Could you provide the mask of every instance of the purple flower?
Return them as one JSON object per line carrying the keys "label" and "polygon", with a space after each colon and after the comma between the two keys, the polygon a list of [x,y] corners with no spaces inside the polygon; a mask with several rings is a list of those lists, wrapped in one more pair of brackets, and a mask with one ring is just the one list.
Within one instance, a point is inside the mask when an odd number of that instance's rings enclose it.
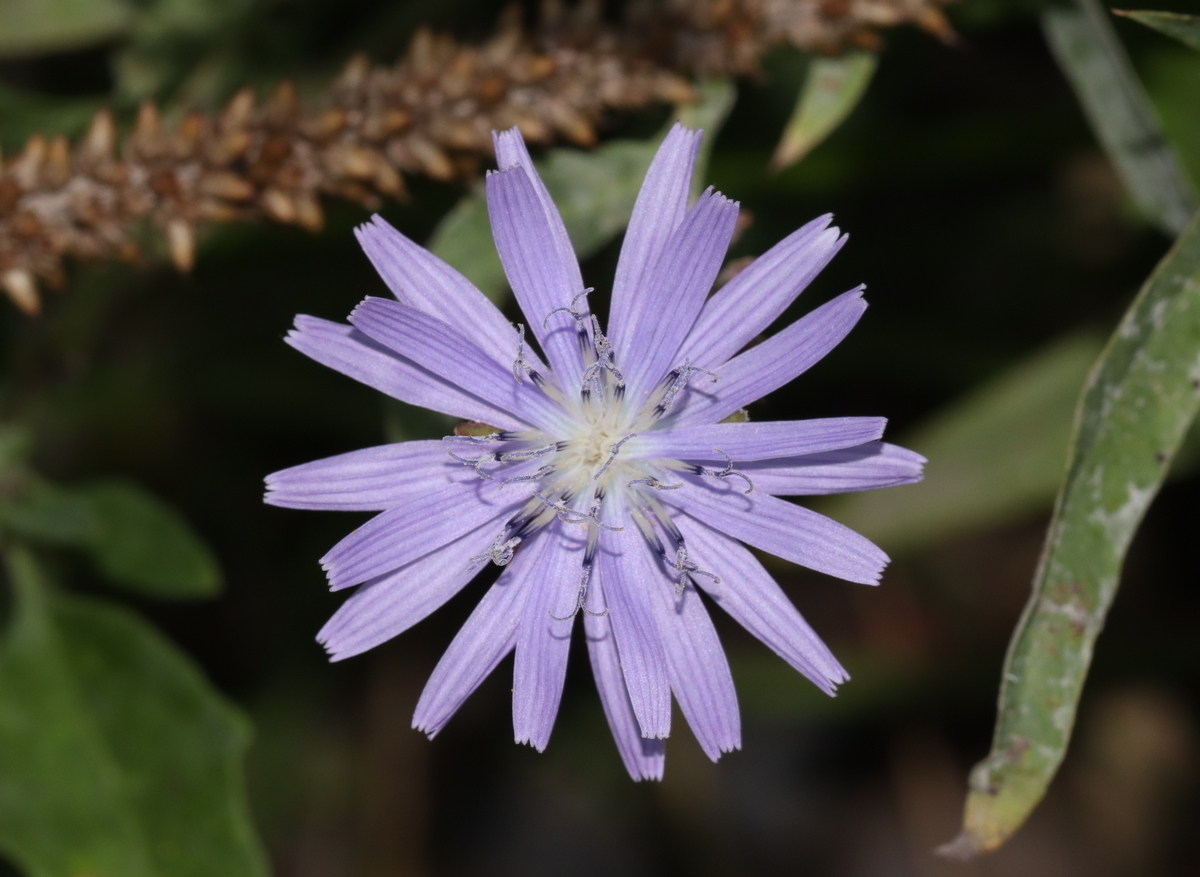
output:
{"label": "purple flower", "polygon": [[377,218],[358,231],[359,241],[397,299],[366,298],[344,325],[301,315],[286,341],[305,354],[398,399],[474,422],[441,441],[413,441],[360,450],[269,475],[266,501],[283,507],[381,512],[321,558],[333,590],[359,586],[317,636],[335,661],[359,654],[410,628],[454,596],[489,562],[505,568],[445,652],[420,698],[413,725],[433,737],[503,657],[514,651],[513,710],[515,740],[545,749],[559,705],[575,618],[581,618],[600,698],[624,763],[634,779],[661,778],[672,695],[710,758],[740,747],[740,719],[729,666],[698,589],[830,695],[849,676],[744,544],[852,582],[876,584],[888,557],[862,535],[778,496],[858,491],[917,481],[924,459],[880,440],[886,420],[864,417],[754,423],[738,412],[815,364],[851,330],[866,307],[860,286],[823,305],[755,347],[742,349],[773,323],[846,241],[826,216],[810,221],[709,297],[735,228],[738,205],[709,189],[688,209],[690,181],[702,132],[675,126],[657,153],[637,200],[616,271],[607,337],[592,312],[567,232],[515,129],[494,135],[500,171],[489,174],[485,190],[495,244],[528,325],[513,326],[467,279]]}

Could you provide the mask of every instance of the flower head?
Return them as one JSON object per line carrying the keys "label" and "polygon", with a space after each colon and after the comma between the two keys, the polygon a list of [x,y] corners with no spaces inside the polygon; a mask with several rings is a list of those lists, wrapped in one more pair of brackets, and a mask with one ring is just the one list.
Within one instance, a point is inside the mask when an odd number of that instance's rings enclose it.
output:
{"label": "flower head", "polygon": [[853,327],[866,307],[860,287],[841,295],[749,350],[742,349],[772,324],[846,241],[825,215],[795,232],[710,296],[734,230],[738,205],[710,189],[687,206],[700,133],[677,125],[659,148],[636,203],[616,271],[607,335],[593,312],[567,232],[515,129],[494,135],[500,170],[487,176],[487,201],[496,247],[527,323],[515,327],[463,276],[377,218],[357,235],[396,299],[368,298],[341,324],[301,315],[287,342],[316,360],[406,402],[472,422],[441,441],[413,441],[360,450],[269,475],[267,502],[287,507],[380,511],[321,558],[332,588],[359,587],[318,634],[335,661],[360,653],[399,634],[444,604],[490,562],[504,568],[442,657],[419,701],[413,725],[433,736],[502,659],[514,651],[513,714],[516,740],[545,748],[558,710],[575,619],[581,620],[601,701],[624,762],[634,779],[661,777],[673,694],[705,752],[712,758],[741,746],[739,713],[729,668],[700,590],[828,694],[848,675],[744,544],[849,581],[876,584],[888,557],[857,532],[779,497],[863,490],[919,480],[923,458],[880,441],[885,419],[861,417],[754,423],[737,416],[742,408],[798,376],[830,351]]}

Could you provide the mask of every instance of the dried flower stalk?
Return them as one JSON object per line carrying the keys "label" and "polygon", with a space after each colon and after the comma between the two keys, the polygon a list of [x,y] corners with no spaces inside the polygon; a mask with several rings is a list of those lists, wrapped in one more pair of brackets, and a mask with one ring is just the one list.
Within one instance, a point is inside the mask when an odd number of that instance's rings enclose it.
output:
{"label": "dried flower stalk", "polygon": [[173,130],[165,130],[154,105],[144,104],[118,155],[114,116],[102,110],[74,149],[63,137],[33,137],[11,161],[0,156],[0,286],[20,309],[32,315],[40,310],[39,285],[56,289],[65,283],[63,258],[139,260],[140,253],[131,233],[146,218],[164,232],[173,263],[184,272],[194,265],[196,229],[205,224],[260,217],[317,231],[323,224],[320,196],[336,196],[375,208],[383,197],[404,198],[404,175],[421,174],[443,180],[472,178],[491,151],[490,130],[518,125],[527,141],[546,144],[560,138],[588,147],[605,112],[690,99],[692,74],[753,73],[762,54],[780,43],[829,54],[848,46],[875,47],[877,29],[912,22],[944,38],[951,33],[936,0],[674,0],[631,9],[624,29],[603,25],[594,6],[586,4],[568,13],[548,2],[537,34],[523,34],[516,15],[506,16],[496,34],[481,46],[466,46],[422,30],[395,66],[371,66],[365,57],[353,58],[316,106],[303,106],[292,84],[282,83],[262,105],[249,89],[238,93],[220,115],[190,114]]}

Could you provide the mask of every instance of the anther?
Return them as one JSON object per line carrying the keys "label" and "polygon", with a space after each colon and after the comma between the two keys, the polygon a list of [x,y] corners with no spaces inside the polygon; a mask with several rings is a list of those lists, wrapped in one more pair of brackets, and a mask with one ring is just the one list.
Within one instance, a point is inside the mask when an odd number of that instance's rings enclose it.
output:
{"label": "anther", "polygon": [[690,365],[690,358],[685,358],[684,363],[669,373],[666,378],[672,382],[655,409],[655,416],[660,417],[672,407],[677,397],[687,385],[692,374],[699,372],[708,375],[714,383],[720,378],[717,374],[709,370]]}
{"label": "anther", "polygon": [[609,457],[601,468],[594,476],[594,480],[598,480],[609,468],[615,460],[622,445],[637,435],[635,434],[629,434],[622,438],[611,447]]}
{"label": "anther", "polygon": [[583,321],[585,315],[578,310],[576,304],[579,300],[587,297],[590,293],[594,291],[594,288],[587,288],[574,296],[569,306],[556,308],[550,311],[546,316],[543,325],[547,329],[550,317],[559,312],[564,312],[572,316],[577,323]]}
{"label": "anther", "polygon": [[538,458],[561,450],[565,447],[566,441],[561,442],[557,442],[538,448],[529,450],[505,452],[499,455],[499,459],[506,462]]}
{"label": "anther", "polygon": [[645,484],[653,489],[658,491],[665,490],[674,490],[682,487],[684,483],[680,482],[673,484],[666,484],[658,479],[653,477],[638,478],[626,483],[628,487],[638,484]]}
{"label": "anther", "polygon": [[491,481],[495,479],[492,476],[482,470],[481,466],[489,462],[497,462],[502,458],[494,454],[485,454],[473,459],[460,456],[452,451],[448,451],[449,455],[454,459],[464,465],[471,467],[474,471],[481,479]]}
{"label": "anther", "polygon": [[753,492],[755,488],[751,479],[742,472],[734,471],[732,457],[722,450],[714,447],[713,452],[718,453],[725,457],[727,462],[725,468],[719,471],[715,471],[701,466],[696,466],[696,474],[705,476],[709,476],[719,478],[738,477],[744,480],[748,486],[744,494],[749,494]]}
{"label": "anther", "polygon": [[601,330],[598,318],[592,314],[591,321],[593,329],[593,345],[597,361],[588,366],[583,375],[583,382],[585,390],[589,383],[595,387],[597,393],[603,393],[601,381],[602,374],[607,371],[612,375],[618,389],[623,393],[624,387],[624,380],[623,375],[613,362],[613,347]]}
{"label": "anther", "polygon": [[710,572],[699,569],[697,565],[689,559],[686,547],[681,540],[677,547],[674,567],[679,574],[679,578],[676,584],[676,595],[680,596],[685,592],[688,575],[694,576],[699,575],[709,578],[716,584],[722,583],[720,577]]}
{"label": "anther", "polygon": [[471,557],[468,562],[472,563],[492,561],[498,566],[506,566],[513,558],[516,548],[523,540],[519,537],[514,537],[504,541],[503,534],[493,541],[492,545],[485,553]]}
{"label": "anther", "polygon": [[534,473],[521,476],[516,476],[505,479],[501,484],[501,488],[515,483],[534,482],[540,480],[555,471],[555,465],[544,465]]}
{"label": "anther", "polygon": [[530,365],[525,361],[525,328],[524,324],[517,324],[518,338],[518,349],[516,358],[512,366],[512,371],[515,379],[518,384],[523,384],[525,374],[533,375],[534,371]]}

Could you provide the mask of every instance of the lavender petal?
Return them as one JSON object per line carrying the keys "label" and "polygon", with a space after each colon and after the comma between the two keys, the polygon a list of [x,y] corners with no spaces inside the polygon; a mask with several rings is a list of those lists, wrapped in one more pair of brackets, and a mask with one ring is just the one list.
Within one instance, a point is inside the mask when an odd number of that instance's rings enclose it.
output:
{"label": "lavender petal", "polygon": [[[518,346],[518,336],[512,325],[489,299],[460,273],[429,251],[413,242],[376,214],[370,222],[357,227],[355,234],[374,267],[399,301],[460,329],[491,357],[506,368],[515,359]],[[532,351],[526,351],[526,360],[541,371],[546,371]]]}
{"label": "lavender petal", "polygon": [[528,499],[536,487],[532,484],[515,484],[504,490],[500,482],[472,482],[464,485],[451,485],[427,496],[417,498],[377,515],[337,543],[320,561],[328,576],[330,587],[335,590],[364,582],[403,566],[484,524]]}
{"label": "lavender petal", "polygon": [[506,131],[493,131],[493,140],[498,166],[502,171],[517,165],[523,169],[533,186],[553,239],[557,261],[571,288],[578,292],[584,288],[578,260],[560,213],[535,167],[518,128],[514,127]]}
{"label": "lavender petal", "polygon": [[629,311],[627,331],[612,339],[618,363],[624,372],[630,399],[636,403],[653,390],[663,376],[676,364],[679,346],[691,328],[720,270],[736,224],[738,204],[709,189],[697,202],[665,245],[647,282]]}
{"label": "lavender petal", "polygon": [[474,395],[487,400],[538,427],[553,432],[562,426],[562,409],[530,382],[516,383],[510,368],[502,367],[452,327],[415,309],[387,299],[368,297],[356,307],[350,316],[350,322],[363,333],[410,359],[450,383]]}
{"label": "lavender petal", "polygon": [[858,287],[828,302],[765,341],[735,357],[718,370],[717,392],[706,394],[689,389],[674,420],[676,427],[718,422],[743,407],[791,381],[825,356],[848,334],[867,307],[861,296],[864,287]]}
{"label": "lavender petal", "polygon": [[536,187],[524,169],[518,166],[507,170],[489,173],[486,180],[486,198],[494,241],[508,280],[525,316],[561,386],[578,386],[583,367],[575,321],[568,313],[550,315],[556,308],[568,308],[583,290],[577,267],[569,272],[560,251],[555,231],[542,205]]}
{"label": "lavender petal", "polygon": [[[627,691],[615,637],[609,617],[584,614],[584,628],[593,672],[601,702],[620,756],[629,774],[635,780],[662,780],[665,758],[665,745],[662,739],[650,739],[643,737]],[[605,606],[601,584],[598,579],[593,585],[595,598],[591,604],[594,608]]]}
{"label": "lavender petal", "polygon": [[311,462],[279,471],[267,476],[265,502],[279,507],[351,511],[383,511],[451,485],[467,483],[476,479],[475,473],[449,457],[447,445],[441,441],[412,441],[363,449]]}
{"label": "lavender petal", "polygon": [[804,226],[760,256],[707,301],[681,348],[680,355],[689,357],[695,365],[713,370],[729,359],[772,324],[840,250],[847,240],[836,227],[826,228],[833,215],[827,214]]}
{"label": "lavender petal", "polygon": [[752,462],[738,467],[753,482],[756,489],[770,495],[815,495],[862,491],[913,483],[921,480],[926,459],[919,454],[898,446],[882,442],[872,442],[858,447],[807,456]]}
{"label": "lavender petal", "polygon": [[628,515],[614,512],[614,521],[625,528],[621,533],[607,533],[601,543],[598,559],[599,572],[630,701],[643,736],[650,738],[669,737],[671,716],[670,683],[667,673],[667,663],[647,589],[660,586],[662,575],[656,560],[642,536],[634,529]]}
{"label": "lavender petal", "polygon": [[704,424],[640,434],[621,448],[621,456],[630,460],[663,458],[679,460],[723,460],[725,454],[739,462],[817,453],[851,447],[876,440],[883,434],[887,418],[871,417],[844,417],[807,420]]}
{"label": "lavender petal", "polygon": [[412,726],[432,738],[441,730],[460,706],[514,647],[521,616],[527,596],[536,586],[540,561],[545,547],[545,540],[534,538],[519,548],[512,562],[481,600],[439,661],[418,701]]}
{"label": "lavender petal", "polygon": [[297,315],[294,328],[285,339],[286,343],[318,362],[401,401],[461,418],[488,423],[503,429],[525,429],[527,423],[493,404],[470,394],[432,373],[428,370],[371,339],[351,326],[305,315]]}
{"label": "lavender petal", "polygon": [[557,523],[538,535],[538,540],[546,543],[536,581],[527,597],[516,639],[513,684],[513,720],[515,740],[518,744],[528,743],[541,753],[549,741],[560,702],[565,679],[576,605],[580,588],[584,540],[565,534],[563,525]]}
{"label": "lavender petal", "polygon": [[834,695],[837,685],[850,679],[848,674],[753,554],[736,542],[686,516],[680,516],[675,520],[687,542],[691,555],[701,566],[714,571],[721,579],[719,584],[702,576],[692,579],[718,604],[746,629],[826,693]]}
{"label": "lavender petal", "polygon": [[703,133],[676,124],[667,135],[652,161],[636,201],[621,249],[613,285],[608,334],[614,339],[619,339],[617,350],[625,350],[642,308],[641,298],[667,242],[682,222],[687,212],[691,180]]}
{"label": "lavender petal", "polygon": [[740,480],[734,483],[707,478],[702,484],[697,476],[681,475],[682,488],[661,495],[662,500],[723,533],[759,549],[806,567],[857,583],[877,584],[888,559],[886,554],[863,536],[824,516],[784,500],[757,492],[745,495]]}
{"label": "lavender petal", "polygon": [[348,598],[316,636],[336,662],[364,652],[400,634],[428,616],[461,590],[480,570],[480,565],[467,563],[467,559],[486,551],[499,528],[499,521],[494,528],[481,527],[399,569],[364,584]]}
{"label": "lavender petal", "polygon": [[710,618],[693,585],[689,582],[681,595],[677,595],[674,582],[660,569],[659,579],[649,591],[667,659],[671,688],[689,725],[705,754],[715,762],[722,753],[741,748],[740,716],[732,677],[726,657]]}

